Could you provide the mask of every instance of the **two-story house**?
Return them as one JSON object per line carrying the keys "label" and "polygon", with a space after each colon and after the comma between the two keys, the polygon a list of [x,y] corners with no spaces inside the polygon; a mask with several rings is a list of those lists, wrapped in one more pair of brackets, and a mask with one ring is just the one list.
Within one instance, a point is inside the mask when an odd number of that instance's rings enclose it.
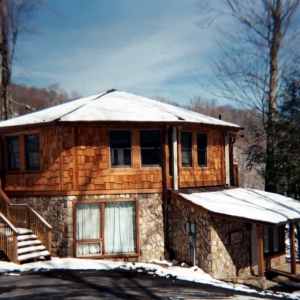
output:
{"label": "two-story house", "polygon": [[[172,253],[176,259],[197,265],[215,277],[249,276],[257,267],[259,275],[263,275],[266,260],[284,258],[284,225],[300,219],[300,204],[296,201],[278,195],[257,191],[237,188],[236,168],[232,162],[232,145],[241,128],[237,125],[157,101],[114,90],[103,93],[62,104],[0,123],[0,130],[2,146],[2,203],[12,202],[11,208],[21,208],[15,204],[26,204],[46,220],[52,227],[52,237],[47,246],[54,256],[65,257],[110,259],[130,261],[149,261],[165,257],[167,252]],[[12,227],[19,220],[15,228],[22,228],[21,220],[23,216],[24,227],[30,227],[29,216],[14,214],[11,209],[0,210],[8,222],[13,215]]]}

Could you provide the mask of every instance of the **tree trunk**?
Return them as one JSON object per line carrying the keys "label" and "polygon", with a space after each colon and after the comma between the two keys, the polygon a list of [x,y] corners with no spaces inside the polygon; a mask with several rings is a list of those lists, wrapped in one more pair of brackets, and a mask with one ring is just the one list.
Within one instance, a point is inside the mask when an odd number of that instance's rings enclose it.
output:
{"label": "tree trunk", "polygon": [[0,3],[0,7],[1,29],[1,35],[2,39],[1,44],[2,66],[2,72],[1,101],[1,114],[0,119],[4,120],[8,119],[8,89],[10,82],[10,70],[8,54],[8,38],[7,15],[7,7],[5,1],[1,1]]}
{"label": "tree trunk", "polygon": [[278,63],[279,51],[281,43],[281,27],[282,0],[277,0],[274,9],[273,13],[274,27],[272,31],[273,35],[270,42],[270,72],[269,89],[268,112],[268,119],[266,128],[267,130],[267,137],[266,160],[266,167],[265,190],[271,192],[276,192],[277,190],[275,165],[275,132],[274,127],[276,120],[276,106],[278,86]]}

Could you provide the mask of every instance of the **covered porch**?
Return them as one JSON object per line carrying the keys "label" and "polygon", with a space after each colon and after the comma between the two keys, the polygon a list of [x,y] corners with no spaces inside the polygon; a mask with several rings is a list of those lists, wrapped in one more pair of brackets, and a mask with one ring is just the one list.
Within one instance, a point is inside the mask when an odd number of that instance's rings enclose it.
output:
{"label": "covered porch", "polygon": [[[296,253],[294,229],[294,223],[300,220],[300,202],[291,198],[280,195],[257,190],[228,187],[209,187],[207,188],[199,188],[183,189],[176,191],[170,191],[170,196],[198,209],[212,218],[220,218],[242,222],[249,228],[251,239],[249,250],[250,254],[250,265],[252,270],[257,269],[254,273],[260,277],[264,277],[267,268],[280,268],[278,265],[275,267],[272,262],[276,257],[283,257],[285,254],[284,240],[285,240],[284,228],[288,224],[289,235],[290,251],[289,274],[294,276],[299,273],[299,265],[297,271],[296,258]],[[285,272],[287,264],[284,258],[284,265]]]}

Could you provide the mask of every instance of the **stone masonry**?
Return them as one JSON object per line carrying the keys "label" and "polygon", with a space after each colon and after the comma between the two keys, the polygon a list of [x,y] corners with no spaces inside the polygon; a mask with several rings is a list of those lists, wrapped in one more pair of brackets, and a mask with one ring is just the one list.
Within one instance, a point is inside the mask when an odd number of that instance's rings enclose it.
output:
{"label": "stone masonry", "polygon": [[74,227],[73,212],[73,203],[76,201],[90,201],[92,200],[96,202],[102,199],[108,200],[113,199],[127,198],[138,199],[138,212],[139,232],[140,256],[134,260],[145,262],[155,259],[160,259],[164,254],[164,233],[163,222],[162,199],[161,194],[120,194],[116,195],[64,196],[21,196],[11,197],[12,202],[18,204],[26,204],[35,210],[53,227],[52,232],[52,255],[58,257],[74,257],[73,248]]}
{"label": "stone masonry", "polygon": [[195,264],[215,278],[244,277],[250,276],[249,231],[245,223],[223,219],[213,218],[189,206],[184,204],[178,200],[172,199],[168,207],[169,221],[168,227],[169,245],[173,250],[176,259],[187,263],[191,263],[190,256],[189,234],[186,230],[186,222],[196,223],[195,260]]}

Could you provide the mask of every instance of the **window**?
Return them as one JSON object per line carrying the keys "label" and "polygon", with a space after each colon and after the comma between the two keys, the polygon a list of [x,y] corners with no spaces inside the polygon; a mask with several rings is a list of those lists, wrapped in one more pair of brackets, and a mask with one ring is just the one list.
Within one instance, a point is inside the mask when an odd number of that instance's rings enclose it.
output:
{"label": "window", "polygon": [[7,137],[7,144],[8,162],[8,171],[20,171],[20,147],[19,136],[11,136]]}
{"label": "window", "polygon": [[26,166],[26,170],[38,170],[40,169],[39,152],[39,138],[38,134],[28,134],[30,135],[25,135],[25,146]]}
{"label": "window", "polygon": [[111,166],[115,168],[120,167],[131,167],[131,132],[129,131],[110,131],[110,138],[111,160]]}
{"label": "window", "polygon": [[181,132],[181,163],[182,167],[191,167],[192,165],[192,133],[190,132]]}
{"label": "window", "polygon": [[270,227],[266,226],[264,228],[264,250],[265,256],[267,256],[283,252],[284,250],[284,230],[283,226]]}
{"label": "window", "polygon": [[[103,253],[107,255],[116,254],[121,254],[136,253],[136,205],[134,201],[124,201],[122,202],[112,202],[90,203],[78,203],[76,206],[76,232],[77,256],[99,256]],[[104,228],[101,228],[101,223],[104,224]],[[104,214],[100,214],[102,210],[104,210]],[[101,221],[101,215],[105,219]]]}
{"label": "window", "polygon": [[141,162],[142,166],[160,166],[161,164],[161,134],[159,130],[141,130],[140,132],[140,136],[141,158]]}
{"label": "window", "polygon": [[199,133],[197,133],[197,143],[198,161],[198,166],[201,167],[206,167],[207,165],[207,134]]}

